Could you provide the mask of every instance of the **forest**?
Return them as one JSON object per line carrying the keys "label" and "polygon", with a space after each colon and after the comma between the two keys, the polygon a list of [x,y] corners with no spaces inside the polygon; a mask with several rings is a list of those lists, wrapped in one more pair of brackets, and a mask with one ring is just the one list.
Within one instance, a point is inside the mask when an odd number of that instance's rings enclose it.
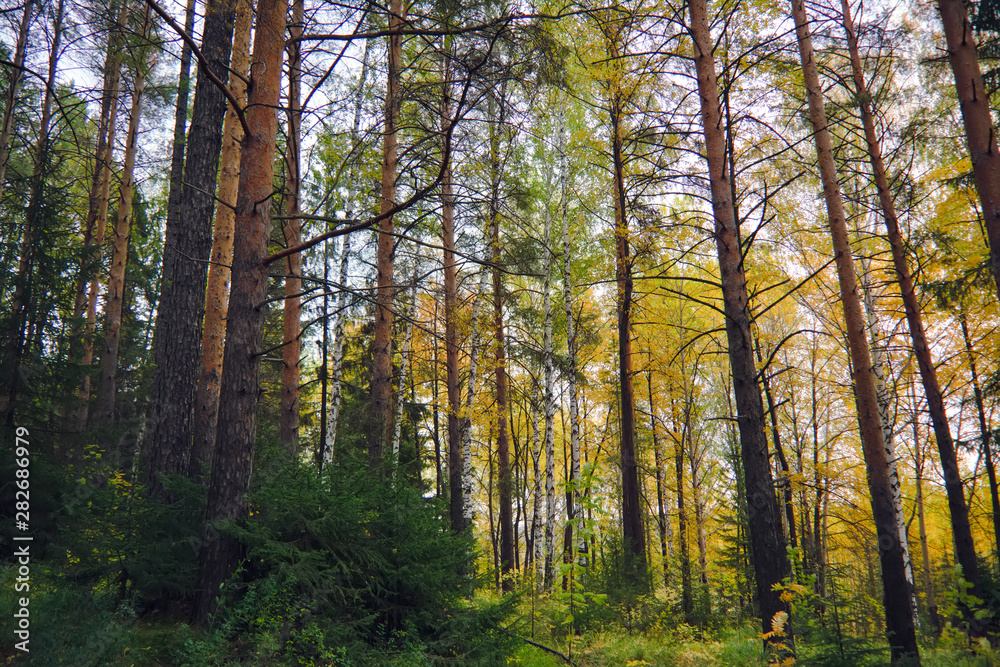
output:
{"label": "forest", "polygon": [[0,658],[9,665],[648,666],[1000,666],[1000,483],[992,450],[1000,436],[1000,157],[991,103],[1000,87],[1000,4],[995,0],[535,0],[0,0]]}

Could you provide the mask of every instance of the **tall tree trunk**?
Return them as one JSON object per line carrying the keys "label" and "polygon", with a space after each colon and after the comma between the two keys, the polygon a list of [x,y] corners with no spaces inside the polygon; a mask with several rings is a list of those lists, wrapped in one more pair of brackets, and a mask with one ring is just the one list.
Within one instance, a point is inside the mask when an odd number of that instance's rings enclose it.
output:
{"label": "tall tree trunk", "polygon": [[540,590],[545,589],[545,547],[543,511],[543,482],[541,466],[542,450],[542,440],[539,425],[539,390],[537,381],[532,380],[532,396],[529,408],[531,413],[532,441],[533,472],[534,474],[532,532],[534,575],[535,587]]}
{"label": "tall tree trunk", "polygon": [[879,543],[887,634],[893,660],[909,659],[919,661],[903,550],[898,538],[898,526],[884,442],[882,435],[872,363],[858,291],[857,279],[847,231],[844,209],[825,112],[822,92],[803,0],[791,0],[792,17],[795,23],[802,68],[808,99],[810,120],[813,130],[835,257],[852,367],[855,380],[855,396],[873,511]]}
{"label": "tall tree trunk", "polygon": [[[914,351],[926,397],[944,472],[957,558],[963,569],[963,575],[973,586],[973,595],[980,595],[978,566],[956,454],[941,391],[922,320],[922,313],[905,253],[905,246],[899,227],[894,203],[875,127],[870,94],[865,80],[849,3],[842,0],[842,18],[849,49],[856,95],[859,103],[867,150],[890,245],[895,270],[903,302]],[[913,579],[905,533],[905,522],[899,516],[900,534],[909,581],[912,585]],[[895,476],[895,495],[899,498],[899,479]],[[891,459],[891,476],[895,474],[895,460]],[[891,452],[891,439],[886,446]],[[975,620],[970,614],[970,622]]]}
{"label": "tall tree trunk", "polygon": [[[791,572],[781,531],[781,519],[770,468],[764,425],[764,413],[753,355],[746,281],[743,267],[741,241],[734,207],[732,177],[727,164],[719,92],[705,0],[692,0],[689,4],[695,61],[709,175],[725,315],[729,359],[732,372],[748,506],[750,537],[756,587],[756,594],[763,632],[771,632],[773,619],[787,613],[778,591],[773,589]],[[787,638],[769,636],[768,644],[791,643],[790,626],[786,626]]]}
{"label": "tall tree trunk", "polygon": [[462,438],[462,485],[464,524],[468,526],[472,525],[473,492],[474,484],[471,447],[472,443],[471,419],[478,377],[478,366],[481,347],[480,332],[480,309],[488,290],[489,272],[481,269],[477,297],[473,306],[472,317],[471,349],[463,417],[461,422]]}
{"label": "tall tree trunk", "polygon": [[[344,327],[349,295],[348,281],[351,246],[350,234],[342,236],[338,278],[338,292],[335,319],[333,329],[334,337],[332,365],[330,371],[330,394],[327,438],[322,447],[322,457],[325,464],[331,463],[333,457],[340,414],[341,396],[341,384],[345,336]],[[346,219],[353,219],[357,204],[355,200],[359,191],[358,163],[362,149],[360,141],[361,135],[362,105],[364,98],[368,70],[371,40],[366,39],[364,47],[358,84],[354,94],[354,115],[351,135],[352,147],[352,162],[349,169],[348,184],[348,194],[345,209]],[[435,442],[437,442],[437,432],[435,428]]]}
{"label": "tall tree trunk", "polygon": [[405,403],[405,395],[404,388],[406,383],[410,360],[410,353],[413,334],[414,322],[416,315],[416,290],[418,271],[419,257],[415,257],[410,289],[410,303],[406,326],[406,331],[401,352],[400,374],[395,409],[395,415],[393,425],[392,450],[394,459],[398,465],[399,460],[402,429],[402,422]]}
{"label": "tall tree trunk", "polygon": [[[571,463],[570,473],[571,489],[567,496],[566,551],[571,553],[574,531],[578,531],[580,522],[577,515],[581,494],[581,462],[579,413],[577,379],[577,349],[573,291],[571,245],[568,204],[570,184],[570,171],[568,161],[564,106],[564,97],[560,95],[558,118],[557,148],[560,159],[560,213],[562,228],[563,261],[562,265],[563,281],[563,298],[566,315],[567,359],[568,366],[567,374],[570,427],[570,441]],[[580,564],[586,565],[587,542],[580,538],[578,548]]]}
{"label": "tall tree trunk", "polygon": [[134,176],[138,134],[147,70],[146,58],[150,47],[146,42],[150,33],[151,25],[150,9],[147,4],[141,28],[141,43],[136,46],[136,61],[134,65],[131,106],[119,195],[112,259],[109,275],[105,306],[104,347],[101,357],[101,381],[98,396],[98,418],[101,425],[110,426],[114,420],[118,362],[126,266],[132,222],[133,199],[135,186]]}
{"label": "tall tree trunk", "polygon": [[498,499],[499,563],[502,588],[506,591],[513,588],[514,549],[511,501],[514,482],[510,463],[507,416],[508,408],[508,381],[507,377],[503,306],[504,301],[501,265],[502,259],[502,249],[500,231],[500,190],[501,168],[500,160],[501,140],[500,133],[505,124],[505,108],[502,93],[498,114],[492,97],[488,103],[488,117],[497,121],[490,125],[490,168],[491,188],[489,205],[490,238],[492,270],[493,328],[495,352],[494,363],[496,402],[497,483]]}
{"label": "tall tree trunk", "polygon": [[[552,218],[548,202],[546,200],[544,213],[543,250],[545,258],[543,262],[543,347],[544,405],[545,427],[544,435],[546,462],[546,480],[545,484],[546,504],[545,543],[545,586],[551,587],[554,575],[553,564],[555,549],[555,532],[556,510],[555,476],[554,424],[555,406],[553,348],[553,318],[551,276],[554,254],[551,247],[552,239]],[[551,200],[551,184],[552,168],[547,173],[547,191]]]}
{"label": "tall tree trunk", "polygon": [[[793,548],[799,548],[794,511],[794,501],[790,469],[781,440],[778,422],[777,409],[770,386],[770,377],[764,368],[761,374],[761,382],[766,400],[768,413],[771,423],[772,439],[778,463],[780,467],[779,482],[783,499],[782,503],[784,511],[784,524],[787,530],[788,544]],[[755,338],[755,347],[758,362],[763,363],[759,338]]]}
{"label": "tall tree trunk", "polygon": [[22,69],[24,62],[28,36],[34,5],[34,0],[25,0],[11,67],[9,69],[8,82],[2,119],[0,123],[0,196],[5,189],[5,176],[10,150],[10,140],[13,127],[14,112],[21,80],[23,74]]}
{"label": "tall tree trunk", "polygon": [[258,6],[246,119],[250,132],[243,139],[236,216],[232,285],[227,326],[216,444],[213,454],[204,532],[200,557],[200,594],[194,610],[194,621],[203,627],[214,610],[218,591],[237,565],[241,548],[235,537],[218,535],[212,523],[225,519],[236,520],[245,514],[256,433],[264,310],[260,306],[266,295],[268,270],[265,264],[271,219],[271,196],[273,189],[273,165],[278,127],[277,108],[279,103],[281,67],[285,43],[285,24],[288,0],[260,0]]}
{"label": "tall tree trunk", "polygon": [[86,322],[83,329],[81,351],[79,361],[82,368],[87,369],[81,380],[78,392],[79,408],[76,415],[74,428],[80,433],[87,427],[92,378],[90,370],[94,355],[94,336],[96,329],[98,295],[101,282],[101,268],[104,243],[106,234],[117,120],[121,66],[120,23],[120,13],[124,11],[124,6],[115,10],[115,17],[109,34],[104,76],[101,117],[99,123],[95,165],[88,202],[88,210],[85,228],[85,258],[83,264],[74,307],[74,316],[79,317],[86,312]]}
{"label": "tall tree trunk", "polygon": [[964,304],[962,304],[959,314],[959,320],[963,335],[966,353],[967,362],[973,387],[981,438],[981,454],[984,458],[988,476],[991,502],[993,531],[998,556],[1000,560],[1000,494],[998,494],[998,485],[994,460],[993,460],[991,431],[987,421],[982,388],[979,380],[977,366],[973,350]]}
{"label": "tall tree trunk", "polygon": [[[510,461],[507,426],[508,393],[506,369],[503,309],[502,274],[500,269],[501,255],[498,202],[494,195],[492,205],[494,209],[491,216],[493,256],[493,299],[497,428],[497,469],[499,540],[499,555],[503,590],[512,590],[513,584],[511,578],[514,562],[513,531],[511,508],[513,479]],[[495,186],[500,176],[494,175]]]}
{"label": "tall tree trunk", "polygon": [[[977,190],[981,205],[981,213],[987,230],[992,268],[999,296],[1000,292],[1000,151],[991,115],[990,98],[983,84],[976,45],[964,0],[937,0],[944,30],[949,60],[953,73]],[[963,573],[968,581],[969,572],[965,569]]]}
{"label": "tall tree trunk", "polygon": [[687,513],[685,502],[684,475],[684,454],[687,437],[677,406],[673,404],[673,425],[675,445],[674,460],[676,479],[676,489],[678,525],[678,532],[682,593],[682,609],[685,622],[691,624],[693,615],[693,599],[691,581]]}
{"label": "tall tree trunk", "polygon": [[[288,88],[286,164],[286,207],[283,231],[286,247],[298,245],[301,241],[300,197],[301,179],[300,169],[301,131],[302,112],[300,98],[301,72],[301,42],[296,39],[302,35],[304,18],[303,0],[293,0],[289,31],[290,39],[288,47]],[[300,330],[301,308],[300,304],[302,255],[295,253],[287,257],[287,273],[284,283],[285,296],[283,318],[284,344],[282,351],[283,363],[279,426],[279,441],[293,453],[298,443],[300,366],[301,346]]]}
{"label": "tall tree trunk", "polygon": [[32,280],[33,276],[35,245],[40,233],[41,218],[45,204],[45,177],[49,160],[51,115],[63,28],[64,10],[64,0],[58,0],[53,19],[53,29],[46,82],[38,128],[38,136],[33,155],[33,170],[20,246],[18,268],[14,280],[13,293],[9,308],[12,314],[12,326],[4,345],[0,378],[0,422],[13,429],[13,412],[20,381],[22,355],[30,343],[27,324],[34,298]]}
{"label": "tall tree trunk", "polygon": [[[193,440],[188,473],[192,479],[201,478],[212,458],[216,435],[225,333],[233,252],[235,213],[242,142],[244,131],[236,110],[230,106],[225,113],[217,196],[210,265],[208,271],[199,373],[194,412]],[[253,9],[252,0],[237,0],[231,63],[231,70],[241,75],[232,77],[230,88],[236,99],[245,106],[246,94],[246,83],[244,79],[249,73],[250,59],[250,44]]]}
{"label": "tall tree trunk", "polygon": [[635,406],[633,379],[632,330],[633,281],[630,251],[623,155],[622,150],[624,129],[622,125],[624,109],[621,91],[615,91],[611,96],[610,119],[613,178],[613,191],[615,218],[616,275],[617,291],[616,299],[619,364],[621,438],[620,447],[622,478],[622,517],[624,547],[644,565],[646,560],[645,536],[638,479],[638,466],[636,453]]}
{"label": "tall tree trunk", "polygon": [[917,512],[919,533],[923,566],[923,576],[927,608],[932,627],[935,631],[939,631],[941,626],[938,614],[931,568],[932,564],[930,557],[926,527],[923,488],[923,474],[925,457],[922,451],[915,397],[913,401],[914,411],[912,418],[912,425],[915,453],[915,482],[916,488],[915,503]]}
{"label": "tall tree trunk", "polygon": [[670,581],[670,566],[671,560],[668,550],[667,534],[669,527],[669,519],[666,509],[664,496],[666,483],[665,476],[665,466],[663,458],[662,444],[658,436],[656,408],[653,389],[652,372],[652,358],[650,354],[650,361],[647,376],[648,397],[650,409],[650,426],[653,443],[656,483],[658,529],[664,586],[669,589]]}
{"label": "tall tree trunk", "polygon": [[[372,412],[374,423],[370,429],[368,451],[371,466],[380,466],[385,445],[390,441],[392,414],[392,334],[394,285],[393,278],[395,245],[393,216],[388,216],[379,223],[377,247],[377,286],[372,378],[371,385]],[[380,214],[384,214],[396,204],[396,185],[398,154],[397,142],[398,120],[401,98],[399,89],[402,52],[401,36],[398,32],[389,36],[387,51],[388,62],[382,161]],[[404,17],[402,0],[390,0],[388,23],[390,31],[402,30]]]}
{"label": "tall tree trunk", "polygon": [[[460,421],[461,405],[461,393],[458,331],[457,327],[458,305],[457,279],[458,267],[455,258],[455,202],[451,167],[447,166],[442,176],[441,191],[445,321],[446,383],[448,403],[448,441],[450,518],[453,530],[460,533],[470,526],[465,521],[465,497],[463,491],[463,472],[462,429]],[[446,131],[451,115],[451,92],[450,41],[446,36],[443,48],[441,74],[442,78],[439,120],[442,133]]]}
{"label": "tall tree trunk", "polygon": [[199,64],[191,126],[186,151],[182,193],[177,220],[167,220],[157,321],[154,336],[154,359],[156,366],[153,379],[145,449],[146,465],[145,475],[151,496],[163,496],[160,475],[172,473],[187,473],[190,461],[196,387],[199,372],[200,346],[205,305],[207,272],[212,242],[212,217],[216,191],[218,165],[222,141],[222,129],[227,103],[225,96],[205,73],[207,66],[221,82],[228,82],[235,16],[236,0],[208,0],[203,31],[202,52],[206,60]]}

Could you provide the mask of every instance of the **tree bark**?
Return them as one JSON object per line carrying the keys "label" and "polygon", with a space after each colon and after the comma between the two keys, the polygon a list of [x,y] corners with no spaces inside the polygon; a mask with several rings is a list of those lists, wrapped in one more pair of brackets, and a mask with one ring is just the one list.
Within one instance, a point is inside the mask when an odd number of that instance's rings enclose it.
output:
{"label": "tree bark", "polygon": [[[502,287],[502,274],[500,270],[501,255],[498,203],[494,195],[492,216],[493,276],[493,299],[497,428],[497,486],[498,490],[499,554],[503,590],[512,590],[513,584],[511,577],[514,565],[513,528],[511,510],[513,479],[510,461],[507,427],[508,392],[506,369]],[[499,178],[497,174],[494,178],[495,185]]]}
{"label": "tree bark", "polygon": [[[771,632],[773,619],[787,612],[774,586],[791,573],[781,531],[781,519],[771,472],[764,426],[764,414],[753,354],[746,280],[742,259],[742,249],[733,200],[732,174],[728,171],[718,85],[705,0],[690,0],[691,32],[695,46],[694,57],[701,100],[701,109],[724,305],[729,358],[733,380],[749,516],[749,528],[756,586],[756,598],[761,616],[761,627],[765,633]],[[769,636],[768,644],[791,644],[791,627],[786,625],[786,637]]]}
{"label": "tree bark", "polygon": [[915,480],[916,490],[915,503],[917,512],[919,533],[923,566],[923,575],[927,608],[932,627],[937,632],[941,627],[941,622],[938,614],[931,569],[933,564],[930,558],[928,540],[926,528],[923,489],[923,473],[925,457],[922,451],[916,408],[916,403],[914,398],[914,412],[912,418],[912,426],[916,459],[915,464]]}
{"label": "tree bark", "polygon": [[101,281],[103,249],[106,233],[117,119],[121,63],[120,32],[120,9],[115,9],[116,13],[108,39],[101,113],[98,130],[95,165],[88,202],[88,210],[84,236],[85,254],[74,307],[74,316],[79,317],[86,313],[86,322],[83,329],[81,351],[79,361],[82,368],[87,369],[82,378],[78,392],[79,408],[76,414],[74,429],[80,433],[87,427],[92,378],[90,367],[93,363],[97,312],[97,302]]}
{"label": "tree bark", "polygon": [[[368,450],[370,463],[374,468],[381,465],[385,445],[390,442],[392,418],[392,334],[394,285],[393,279],[395,244],[393,216],[387,216],[379,224],[377,247],[377,283],[373,362],[373,373],[371,385],[372,412],[374,423],[370,429]],[[395,206],[398,153],[398,121],[401,99],[399,88],[402,53],[401,35],[396,33],[389,36],[387,50],[388,63],[383,136],[383,154],[381,176],[381,194],[380,213],[384,214]],[[404,16],[403,0],[390,0],[388,23],[390,31],[402,30]]]}
{"label": "tree bark", "polygon": [[665,471],[662,448],[662,444],[658,436],[656,408],[653,389],[652,372],[652,358],[650,354],[650,364],[647,373],[647,383],[650,412],[650,426],[652,437],[656,472],[657,522],[660,546],[663,581],[665,588],[669,588],[670,582],[670,563],[672,559],[669,557],[667,535],[669,520],[665,504]]}
{"label": "tree bark", "polygon": [[[453,531],[461,533],[470,525],[466,523],[465,498],[463,491],[463,463],[461,415],[461,394],[457,318],[458,303],[457,280],[458,267],[455,258],[455,202],[451,167],[447,166],[442,176],[441,191],[445,322],[446,384],[448,403],[447,419],[448,425],[448,455],[450,516]],[[439,120],[442,133],[446,131],[451,112],[451,91],[450,42],[446,37],[442,57],[442,74],[440,116]]]}
{"label": "tree bark", "polygon": [[[193,441],[187,475],[193,479],[202,479],[212,459],[216,433],[226,324],[233,253],[235,214],[242,142],[244,131],[235,109],[230,106],[225,112],[217,197],[210,263],[208,271],[199,373],[194,412]],[[249,74],[250,60],[250,44],[253,7],[251,0],[237,0],[233,46],[231,57],[231,70],[245,77]],[[239,76],[233,76],[230,87],[236,99],[245,105],[246,95],[246,81]]]}
{"label": "tree bark", "polygon": [[481,305],[488,291],[489,274],[484,268],[480,273],[477,297],[473,306],[472,317],[471,349],[463,417],[461,422],[462,438],[462,486],[464,521],[466,526],[471,526],[473,517],[473,495],[474,481],[472,462],[472,438],[471,419],[478,378],[479,355],[481,350],[480,329],[480,315]]}
{"label": "tree bark", "polygon": [[635,406],[633,379],[632,330],[632,306],[633,292],[632,259],[630,255],[628,218],[626,210],[627,202],[624,179],[623,144],[623,103],[621,91],[615,90],[611,95],[610,117],[615,223],[614,233],[616,253],[616,294],[619,365],[621,437],[620,447],[622,479],[622,505],[623,539],[626,548],[644,567],[646,560],[646,547],[640,495],[636,449]]}
{"label": "tree bark", "polygon": [[239,520],[245,513],[256,434],[258,401],[260,387],[259,370],[268,270],[264,262],[268,251],[276,142],[282,56],[284,50],[287,0],[261,0],[258,4],[246,119],[250,132],[243,140],[236,214],[232,285],[227,326],[216,444],[213,454],[205,525],[200,556],[200,592],[194,611],[194,623],[204,627],[213,611],[220,588],[235,568],[239,558],[240,546],[235,538],[218,534],[213,523],[223,520]]}
{"label": "tree bark", "polygon": [[990,98],[983,84],[976,45],[965,2],[961,0],[937,0],[944,30],[949,60],[953,73],[977,190],[989,242],[991,265],[997,287],[997,292],[1000,296],[1000,153],[991,115]]}
{"label": "tree bark", "polygon": [[[284,339],[279,427],[279,440],[293,456],[298,442],[301,339],[301,307],[300,303],[302,255],[295,253],[287,257],[287,273],[284,283],[284,301],[283,324]],[[304,18],[303,0],[293,0],[288,49],[288,84],[286,178],[285,222],[283,231],[286,247],[296,246],[301,242],[300,195],[301,182],[300,163],[302,112],[300,98],[301,74],[301,42],[296,39],[302,35]]]}
{"label": "tree bark", "polygon": [[411,347],[413,334],[414,322],[416,315],[416,297],[417,273],[419,262],[419,256],[414,261],[414,268],[410,288],[410,302],[406,325],[406,331],[401,352],[400,374],[395,407],[395,415],[393,424],[392,453],[397,466],[399,462],[403,414],[405,403],[405,394],[404,390],[409,369]]}
{"label": "tree bark", "polygon": [[101,381],[98,396],[98,420],[101,425],[110,426],[114,423],[117,374],[126,266],[132,222],[133,199],[135,186],[134,176],[138,134],[147,70],[146,58],[149,51],[147,41],[151,27],[150,7],[146,5],[141,31],[141,44],[135,45],[137,55],[133,75],[132,98],[119,195],[112,259],[109,275],[105,305],[104,347],[101,357]]}
{"label": "tree bark", "polygon": [[[570,185],[570,174],[567,151],[564,106],[564,98],[560,96],[557,143],[560,160],[560,213],[562,228],[563,261],[562,265],[563,281],[563,296],[566,315],[567,355],[568,369],[567,373],[570,427],[570,440],[571,462],[570,475],[571,489],[567,496],[567,517],[566,538],[567,550],[572,549],[574,531],[579,531],[579,518],[577,514],[581,495],[581,461],[579,411],[577,381],[577,346],[574,307],[571,252],[572,248],[569,224],[568,197]],[[578,548],[580,564],[586,565],[586,540],[580,539]]]}
{"label": "tree bark", "polygon": [[546,588],[551,588],[554,575],[553,564],[555,552],[555,529],[556,513],[554,427],[555,404],[553,348],[553,318],[551,276],[554,254],[551,247],[552,241],[552,218],[548,202],[551,197],[551,183],[552,169],[547,172],[548,195],[544,212],[543,249],[544,254],[542,295],[543,301],[543,343],[544,413],[545,419],[544,440],[546,461],[545,484],[546,506],[545,537],[545,564],[544,579]]}
{"label": "tree bark", "polygon": [[879,543],[887,634],[893,660],[909,659],[920,662],[910,602],[910,586],[906,577],[903,550],[898,538],[898,526],[879,414],[872,362],[865,329],[852,253],[849,243],[843,204],[825,112],[822,92],[803,0],[791,0],[791,10],[796,29],[802,68],[808,100],[810,120],[813,130],[835,257],[852,367],[855,380],[855,396],[873,511]]}
{"label": "tree bark", "polygon": [[[216,191],[218,164],[222,142],[222,128],[227,102],[223,94],[206,74],[206,65],[200,61],[183,178],[184,186],[176,223],[167,222],[157,322],[154,334],[154,371],[146,440],[144,444],[146,462],[145,479],[151,495],[164,497],[160,475],[172,473],[186,473],[189,467],[192,443],[192,432],[208,265],[212,241],[212,215]],[[203,32],[202,49],[207,65],[219,80],[227,83],[233,37],[236,0],[208,0]]]}

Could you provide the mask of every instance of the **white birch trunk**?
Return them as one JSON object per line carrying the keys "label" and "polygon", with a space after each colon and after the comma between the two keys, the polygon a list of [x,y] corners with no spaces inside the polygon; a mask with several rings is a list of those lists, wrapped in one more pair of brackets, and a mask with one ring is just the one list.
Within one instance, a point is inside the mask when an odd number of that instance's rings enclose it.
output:
{"label": "white birch trunk", "polygon": [[[551,248],[552,218],[548,202],[546,202],[544,216],[544,233],[543,244],[545,253],[543,287],[543,309],[544,315],[543,332],[544,400],[546,471],[545,573],[545,585],[550,586],[553,579],[553,563],[555,552],[555,525],[556,513],[555,490],[554,415],[555,411],[552,322],[553,318],[551,287],[551,271],[554,258]],[[547,175],[547,190],[550,194],[553,169],[549,169]]]}
{"label": "white birch trunk", "polygon": [[545,567],[546,563],[545,550],[545,536],[543,528],[543,488],[540,463],[542,446],[539,426],[538,407],[539,392],[537,383],[533,383],[533,393],[531,402],[532,444],[532,449],[534,480],[532,533],[533,559],[536,587],[541,590],[545,585]]}
{"label": "white birch trunk", "polygon": [[478,359],[480,351],[480,319],[481,299],[486,293],[488,285],[488,273],[485,269],[481,269],[477,297],[473,305],[470,361],[463,417],[461,421],[462,439],[462,476],[463,506],[464,516],[468,525],[472,525],[473,513],[473,497],[474,477],[472,463],[472,455],[471,416],[474,403],[478,374]]}
{"label": "white birch trunk", "polygon": [[567,323],[567,349],[569,366],[568,379],[571,457],[570,473],[572,490],[568,507],[568,518],[577,537],[576,541],[579,554],[579,564],[583,566],[587,564],[587,544],[577,514],[580,505],[581,491],[581,462],[579,408],[576,376],[577,366],[572,272],[571,245],[569,225],[568,196],[570,175],[566,148],[565,107],[562,95],[560,95],[558,122],[557,145],[560,162],[560,215],[562,224],[563,264],[563,292]]}
{"label": "white birch trunk", "polygon": [[[875,309],[874,296],[870,286],[870,258],[858,256],[861,270],[859,275],[871,348],[879,414],[888,463],[893,502],[896,509],[898,536],[902,547],[906,579],[911,584],[911,590],[915,591],[911,558],[908,543],[905,515],[902,501],[901,484],[895,451],[891,398],[885,379],[885,371],[888,362]],[[913,618],[917,621],[915,593],[910,597],[914,610]]]}
{"label": "white birch trunk", "polygon": [[[342,238],[338,279],[338,295],[333,329],[334,337],[332,366],[330,372],[330,390],[328,424],[323,460],[324,466],[332,462],[341,404],[341,385],[343,358],[345,314],[348,302],[348,293],[349,257],[351,249],[350,234],[344,234]],[[360,130],[362,115],[362,107],[368,70],[370,40],[366,40],[363,55],[359,83],[355,92],[353,125],[352,130],[352,150],[360,151]],[[345,207],[345,217],[349,220],[353,218],[355,207],[355,199],[358,195],[358,168],[356,163],[350,167],[347,199]]]}
{"label": "white birch trunk", "polygon": [[416,257],[410,290],[410,303],[409,314],[401,356],[400,376],[397,394],[396,412],[393,424],[393,430],[392,450],[394,459],[398,461],[401,436],[402,417],[404,408],[405,390],[414,323],[416,312],[416,286],[419,257]]}

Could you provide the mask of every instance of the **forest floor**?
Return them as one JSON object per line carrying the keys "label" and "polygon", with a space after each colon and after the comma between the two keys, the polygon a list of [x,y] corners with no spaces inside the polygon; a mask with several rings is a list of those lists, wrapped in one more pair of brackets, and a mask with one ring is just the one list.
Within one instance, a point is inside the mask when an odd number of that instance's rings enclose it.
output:
{"label": "forest floor", "polygon": [[[694,638],[670,631],[636,634],[625,633],[621,629],[587,634],[576,638],[571,650],[568,642],[549,644],[572,660],[579,667],[765,667],[769,664],[763,657],[759,635],[753,628],[745,627],[738,630],[728,629],[716,637]],[[800,646],[798,660],[791,664],[804,667],[878,667],[889,665],[888,649],[876,646],[856,644],[841,649],[831,646]],[[921,667],[1000,667],[1000,652],[987,648],[972,649],[954,646],[952,640],[942,639],[935,646],[921,646]],[[509,664],[521,667],[558,667],[568,665],[564,659],[526,644]]]}

